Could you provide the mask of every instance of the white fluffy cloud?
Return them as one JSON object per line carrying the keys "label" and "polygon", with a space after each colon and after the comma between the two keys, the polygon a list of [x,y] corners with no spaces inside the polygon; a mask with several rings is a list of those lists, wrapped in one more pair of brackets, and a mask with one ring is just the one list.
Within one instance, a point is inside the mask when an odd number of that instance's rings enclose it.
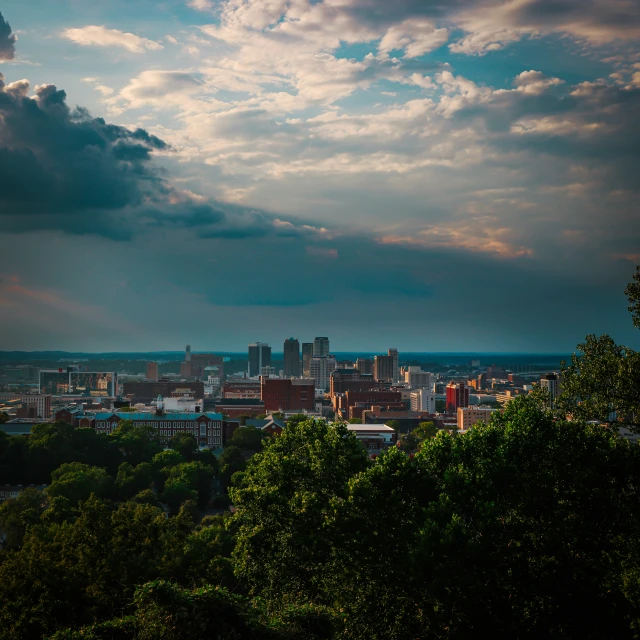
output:
{"label": "white fluffy cloud", "polygon": [[449,33],[447,28],[436,28],[432,21],[421,19],[409,19],[400,24],[390,27],[380,42],[379,47],[380,52],[387,55],[394,50],[403,50],[406,58],[415,58],[440,47],[448,41]]}
{"label": "white fluffy cloud", "polygon": [[81,28],[70,28],[66,29],[62,32],[63,37],[77,44],[85,46],[118,47],[123,48],[134,53],[143,53],[146,51],[160,50],[164,47],[159,43],[152,40],[141,37],[131,33],[124,32],[114,29],[109,29],[104,26],[94,25],[89,25]]}

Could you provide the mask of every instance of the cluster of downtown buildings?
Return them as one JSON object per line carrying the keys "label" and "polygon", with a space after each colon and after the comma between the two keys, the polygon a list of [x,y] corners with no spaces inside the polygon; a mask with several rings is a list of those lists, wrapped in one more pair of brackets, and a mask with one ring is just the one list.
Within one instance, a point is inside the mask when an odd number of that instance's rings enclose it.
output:
{"label": "cluster of downtown buildings", "polygon": [[[317,337],[311,342],[299,342],[295,337],[284,340],[282,366],[276,371],[269,344],[258,342],[248,345],[246,370],[231,373],[224,370],[229,358],[209,353],[195,353],[187,346],[177,375],[161,376],[159,362],[147,362],[145,376],[128,376],[112,372],[86,371],[87,366],[75,364],[40,370],[38,393],[8,390],[0,393],[0,409],[12,418],[1,428],[11,434],[28,433],[32,425],[39,422],[61,420],[74,426],[92,428],[101,433],[111,433],[123,419],[154,426],[165,443],[178,432],[192,433],[201,447],[220,448],[238,426],[248,424],[278,433],[290,415],[303,414],[314,418],[346,421],[363,438],[373,438],[369,445],[392,444],[397,431],[407,432],[423,421],[433,420],[438,427],[466,431],[480,420],[486,420],[498,406],[514,396],[531,391],[531,381],[497,367],[481,368],[479,362],[472,364],[473,375],[438,374],[423,370],[418,366],[401,366],[397,349],[372,357],[359,357],[352,361],[338,360],[331,352],[328,337]],[[554,398],[559,391],[559,375],[547,373],[539,381]]]}

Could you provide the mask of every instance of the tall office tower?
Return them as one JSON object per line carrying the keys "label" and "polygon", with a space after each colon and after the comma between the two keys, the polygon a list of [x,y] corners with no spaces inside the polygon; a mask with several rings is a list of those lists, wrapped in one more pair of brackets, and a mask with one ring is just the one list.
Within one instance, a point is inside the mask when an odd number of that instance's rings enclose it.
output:
{"label": "tall office tower", "polygon": [[300,377],[300,345],[298,339],[290,338],[284,341],[284,377]]}
{"label": "tall office tower", "polygon": [[333,356],[325,356],[317,357],[315,356],[311,358],[310,365],[310,377],[315,380],[315,385],[317,389],[329,390],[330,384],[331,373],[335,370],[337,365],[336,360]]}
{"label": "tall office tower", "polygon": [[157,362],[148,362],[146,369],[146,379],[149,381],[157,382],[159,377],[159,368]]}
{"label": "tall office tower", "polygon": [[376,355],[374,358],[374,379],[378,381],[391,382],[395,381],[393,370],[394,360],[393,356],[385,355]]}
{"label": "tall office tower", "polygon": [[548,391],[551,407],[555,407],[555,401],[557,397],[561,392],[561,376],[556,373],[548,373],[545,375],[541,376],[540,383],[541,388]]}
{"label": "tall office tower", "polygon": [[252,377],[260,375],[263,367],[267,367],[271,366],[271,349],[269,345],[265,343],[258,342],[248,345],[248,371],[249,377]]}
{"label": "tall office tower", "polygon": [[458,383],[450,382],[446,387],[446,413],[451,414],[456,414],[459,407],[469,407],[469,388],[464,381]]}
{"label": "tall office tower", "polygon": [[355,367],[359,372],[361,374],[373,374],[373,360],[369,358],[357,358],[356,362]]}
{"label": "tall office tower", "polygon": [[310,362],[313,355],[313,343],[302,343],[302,365],[303,375],[306,377],[310,375]]}
{"label": "tall office tower", "polygon": [[390,348],[387,355],[393,359],[393,365],[392,363],[393,371],[393,379],[392,377],[393,382],[399,382],[399,369],[398,354],[398,350],[394,348]]}
{"label": "tall office tower", "polygon": [[313,357],[321,357],[328,356],[330,352],[329,347],[329,339],[326,337],[315,337],[313,345]]}
{"label": "tall office tower", "polygon": [[185,362],[190,362],[191,360],[191,346],[189,345],[187,345],[185,351]]}

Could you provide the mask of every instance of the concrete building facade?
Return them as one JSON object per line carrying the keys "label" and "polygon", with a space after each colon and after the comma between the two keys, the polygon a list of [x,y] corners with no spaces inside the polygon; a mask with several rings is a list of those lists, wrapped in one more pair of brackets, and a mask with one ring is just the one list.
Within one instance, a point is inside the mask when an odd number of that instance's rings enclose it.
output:
{"label": "concrete building facade", "polygon": [[328,356],[312,357],[310,363],[310,376],[315,382],[315,388],[320,389],[329,390],[330,386],[330,379],[331,373],[335,370],[337,365],[336,360],[333,356],[326,355]]}

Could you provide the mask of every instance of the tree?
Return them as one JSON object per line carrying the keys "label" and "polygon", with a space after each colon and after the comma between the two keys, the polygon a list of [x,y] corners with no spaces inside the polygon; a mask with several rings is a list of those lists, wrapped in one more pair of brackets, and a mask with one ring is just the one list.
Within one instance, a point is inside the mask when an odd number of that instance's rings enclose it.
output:
{"label": "tree", "polygon": [[159,470],[173,467],[185,462],[187,460],[177,451],[172,449],[168,449],[158,453],[153,457],[152,462],[156,469]]}
{"label": "tree", "polygon": [[32,473],[29,464],[29,436],[8,436],[4,431],[0,431],[0,484],[25,484],[25,475],[29,482],[32,478]]}
{"label": "tree", "polygon": [[191,489],[196,491],[198,505],[203,507],[208,504],[211,494],[212,483],[214,476],[214,470],[210,467],[206,466],[200,462],[189,462],[173,467],[170,471],[167,485],[177,482],[182,483]]}
{"label": "tree", "polygon": [[33,488],[27,488],[16,498],[0,504],[0,538],[3,542],[1,547],[6,550],[20,549],[28,525],[36,523],[44,510],[46,501],[45,494]]}
{"label": "tree", "polygon": [[9,415],[5,412],[0,412],[0,424],[4,424],[10,419]]}
{"label": "tree", "polygon": [[28,451],[26,463],[26,469],[22,469],[24,483],[26,475],[30,482],[37,484],[48,484],[51,480],[51,473],[64,463],[77,462],[92,466],[102,467],[114,474],[122,458],[120,452],[112,441],[90,429],[85,428],[77,429],[64,422],[38,424],[34,426],[28,439]]}
{"label": "tree", "polygon": [[322,565],[331,557],[333,541],[326,535],[325,522],[334,500],[346,496],[348,479],[371,464],[366,451],[344,425],[328,425],[323,421],[308,420],[289,427],[249,461],[241,487],[233,487],[229,492],[237,511],[230,523],[236,532],[237,547],[234,553],[236,571],[248,580],[252,593],[259,593],[274,607],[285,603],[314,601],[323,579]]}
{"label": "tree", "polygon": [[115,482],[116,489],[123,500],[129,499],[143,491],[151,489],[157,476],[157,472],[153,464],[147,462],[141,463],[134,468],[127,462],[120,464]]}
{"label": "tree", "polygon": [[257,452],[263,449],[263,441],[267,434],[260,429],[253,427],[240,427],[234,431],[232,438],[228,441],[227,446],[234,446],[245,451]]}
{"label": "tree", "polygon": [[149,425],[134,426],[131,421],[121,421],[116,429],[109,437],[118,447],[128,462],[134,466],[142,462],[146,462],[151,461],[156,454],[163,450],[158,432],[153,426]]}
{"label": "tree", "polygon": [[410,453],[416,451],[419,446],[420,442],[419,440],[413,432],[409,432],[401,435],[398,441],[398,447],[406,453]]}
{"label": "tree", "polygon": [[182,547],[186,535],[166,519],[162,510],[148,505],[124,503],[115,507],[93,496],[84,502],[71,520],[50,518],[28,526],[22,547],[3,558],[0,568],[0,625],[3,639],[12,640],[47,637],[58,629],[77,628],[97,620],[108,620],[129,604],[137,584],[162,577],[168,565],[164,558],[175,556],[175,550]]}
{"label": "tree", "polygon": [[[584,343],[578,345],[578,353],[573,354],[571,364],[562,363],[562,392],[556,403],[559,415],[586,420],[594,419],[615,426],[623,426],[635,432],[640,432],[640,354],[629,347],[619,345],[608,335],[599,336],[588,335]],[[629,307],[635,327],[640,328],[640,267],[638,267],[625,291],[629,300]]]}
{"label": "tree", "polygon": [[178,433],[172,437],[169,443],[170,448],[176,451],[188,461],[194,460],[199,450],[198,444],[196,439],[192,434],[181,432],[183,433]]}
{"label": "tree", "polygon": [[219,476],[222,484],[226,489],[230,485],[232,476],[237,472],[242,471],[245,469],[247,463],[241,449],[235,446],[227,446],[221,454],[219,463],[220,465],[220,472]]}
{"label": "tree", "polygon": [[630,283],[626,286],[625,293],[628,297],[629,305],[628,309],[632,316],[634,326],[640,329],[640,265],[638,265]]}
{"label": "tree", "polygon": [[52,475],[52,482],[45,492],[51,497],[61,496],[67,499],[73,504],[86,500],[93,494],[99,497],[106,497],[111,491],[112,481],[104,469],[76,462],[62,464]]}
{"label": "tree", "polygon": [[190,484],[181,479],[172,479],[166,482],[161,498],[168,506],[172,514],[177,514],[181,506],[188,501],[196,502],[198,495],[196,490],[192,488]]}
{"label": "tree", "polygon": [[509,403],[503,415],[495,415],[491,422],[455,439],[443,433],[427,441],[413,460],[391,450],[350,482],[346,498],[335,502],[334,516],[325,523],[324,535],[337,542],[327,570],[324,597],[346,613],[346,636],[352,638],[456,638],[479,637],[526,638],[632,638],[640,615],[637,596],[640,585],[640,496],[635,488],[640,480],[640,449],[598,426],[560,421],[538,407],[534,399],[520,397]]}
{"label": "tree", "polygon": [[304,414],[296,414],[289,417],[286,422],[287,428],[308,420],[308,416]]}
{"label": "tree", "polygon": [[578,345],[579,354],[574,354],[570,365],[562,368],[562,394],[556,403],[560,411],[577,419],[595,419],[611,424],[617,423],[635,431],[640,430],[640,354],[627,347],[617,344],[607,334],[600,337],[588,335],[585,343]]}
{"label": "tree", "polygon": [[438,429],[432,421],[426,421],[424,422],[420,422],[413,432],[414,434],[421,443],[428,439],[435,437],[438,433]]}

